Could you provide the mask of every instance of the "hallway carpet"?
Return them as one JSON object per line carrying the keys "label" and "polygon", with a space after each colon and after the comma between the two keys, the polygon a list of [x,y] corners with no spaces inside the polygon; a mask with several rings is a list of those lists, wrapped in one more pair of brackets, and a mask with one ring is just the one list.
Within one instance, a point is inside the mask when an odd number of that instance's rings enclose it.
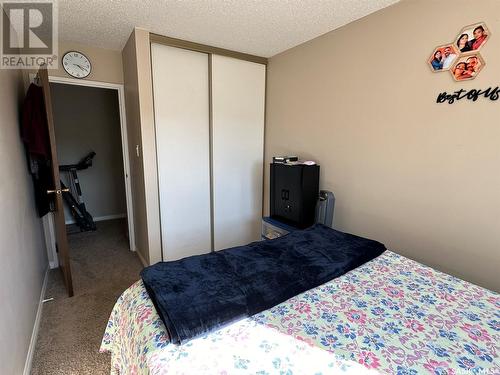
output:
{"label": "hallway carpet", "polygon": [[127,224],[125,220],[112,220],[97,223],[98,230],[94,232],[79,233],[68,235],[75,296],[68,299],[59,269],[50,270],[45,298],[55,298],[44,304],[38,337],[33,360],[32,374],[38,375],[59,374],[110,374],[110,355],[99,353],[100,342],[111,311],[117,299],[125,289],[138,280],[142,265],[135,253],[128,250],[128,241],[125,235]]}

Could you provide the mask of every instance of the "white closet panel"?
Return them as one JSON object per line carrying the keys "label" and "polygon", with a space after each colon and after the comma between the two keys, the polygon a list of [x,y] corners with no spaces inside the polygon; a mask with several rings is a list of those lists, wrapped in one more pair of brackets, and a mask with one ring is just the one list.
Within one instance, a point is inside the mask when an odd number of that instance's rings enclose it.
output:
{"label": "white closet panel", "polygon": [[156,139],[158,166],[159,190],[163,260],[176,260],[187,256],[210,252],[211,246],[210,198],[209,121],[209,85],[208,58],[207,54],[156,44],[151,45]]}
{"label": "white closet panel", "polygon": [[263,168],[264,117],[265,103],[265,65],[227,57],[212,55],[212,139],[213,151],[214,246],[215,250],[244,244],[260,239],[262,208]]}

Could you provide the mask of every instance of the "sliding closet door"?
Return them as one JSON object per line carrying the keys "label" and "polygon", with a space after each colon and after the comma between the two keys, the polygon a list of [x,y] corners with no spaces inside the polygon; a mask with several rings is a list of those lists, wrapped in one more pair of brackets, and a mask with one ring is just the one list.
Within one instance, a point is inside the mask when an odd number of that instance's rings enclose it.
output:
{"label": "sliding closet door", "polygon": [[212,55],[212,136],[213,160],[214,248],[218,250],[243,244],[260,239],[262,208],[264,117],[265,95],[265,65],[263,65],[227,57]]}
{"label": "sliding closet door", "polygon": [[209,140],[209,88],[208,55],[200,53],[157,44],[151,44],[156,140],[158,167],[160,210],[163,260],[174,260],[192,255],[211,252]]}

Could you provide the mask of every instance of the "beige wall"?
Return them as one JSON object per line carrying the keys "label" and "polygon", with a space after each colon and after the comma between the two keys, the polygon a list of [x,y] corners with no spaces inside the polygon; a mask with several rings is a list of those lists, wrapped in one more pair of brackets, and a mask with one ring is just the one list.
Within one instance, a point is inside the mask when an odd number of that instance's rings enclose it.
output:
{"label": "beige wall", "polygon": [[124,82],[130,159],[132,190],[134,205],[136,240],[137,250],[145,263],[153,264],[161,260],[161,252],[158,189],[156,167],[156,157],[151,72],[149,34],[146,30],[135,28],[122,52],[124,77]]}
{"label": "beige wall", "polygon": [[[496,0],[471,1],[467,0],[407,0],[271,58],[268,73],[266,160],[270,162],[272,155],[297,154],[304,158],[317,160],[321,165],[321,188],[334,190],[337,198],[334,226],[339,229],[380,240],[390,249],[454,275],[495,290],[500,290],[498,271],[500,264],[500,135],[500,103],[482,99],[474,103],[464,101],[452,105],[435,103],[437,94],[446,90],[497,87],[500,75],[500,2]],[[492,32],[491,40],[481,51],[487,65],[474,81],[455,83],[448,72],[433,74],[425,63],[434,47],[453,40],[462,27],[480,21],[485,21]],[[265,194],[268,211],[269,172],[267,168]]]}
{"label": "beige wall", "polygon": [[[125,215],[127,211],[125,194],[124,167],[122,152],[119,103],[117,90],[55,83],[50,83],[59,164],[75,164],[91,151],[96,152],[92,167],[78,172],[80,182],[86,207],[93,217],[98,220],[108,216]],[[65,215],[66,221],[74,221],[65,204]],[[67,173],[62,173],[62,177],[68,187]]]}
{"label": "beige wall", "polygon": [[0,266],[0,298],[1,302],[0,317],[0,374],[22,374],[24,368],[33,329],[45,272],[48,266],[41,222],[36,213],[31,178],[28,172],[27,163],[19,132],[21,100],[24,96],[23,82],[21,72],[12,70],[0,70],[0,152],[0,169],[1,173],[0,188]]}
{"label": "beige wall", "polygon": [[[61,60],[65,53],[69,51],[78,51],[83,53],[90,59],[92,66],[92,70],[89,76],[82,80],[88,80],[119,84],[123,84],[123,69],[121,52],[119,51],[104,49],[87,45],[65,41],[60,41],[58,47],[58,57],[59,55],[58,69],[49,69],[49,76],[54,76],[68,78],[75,78],[66,73],[62,65]],[[24,78],[26,87],[30,84],[28,74],[37,72],[33,70],[27,70]]]}
{"label": "beige wall", "polygon": [[[90,59],[92,66],[92,70],[90,74],[86,79],[96,81],[114,83],[120,84],[123,83],[123,72],[121,55],[120,51],[109,50],[71,42],[61,41],[59,44],[59,49],[58,53],[61,59],[66,52],[75,50],[83,53]],[[62,77],[73,78],[64,71],[61,61],[59,61],[59,69],[49,71],[49,75]]]}

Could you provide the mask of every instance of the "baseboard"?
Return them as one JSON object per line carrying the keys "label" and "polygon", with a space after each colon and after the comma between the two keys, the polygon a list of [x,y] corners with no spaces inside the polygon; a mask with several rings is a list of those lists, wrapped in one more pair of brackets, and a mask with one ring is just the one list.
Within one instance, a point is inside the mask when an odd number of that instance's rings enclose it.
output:
{"label": "baseboard", "polygon": [[[93,217],[94,222],[101,221],[111,220],[116,219],[126,218],[127,216],[125,213],[124,214],[120,214],[108,215],[103,216]],[[71,219],[72,220],[65,220],[65,224],[68,225],[77,223],[75,221]]]}
{"label": "baseboard", "polygon": [[111,220],[116,219],[125,218],[128,216],[124,213],[122,214],[106,215],[104,216],[94,217],[94,221],[100,221]]}
{"label": "baseboard", "polygon": [[43,302],[45,295],[47,285],[49,270],[51,268],[47,268],[45,274],[43,283],[40,295],[40,298],[34,324],[31,338],[30,343],[27,354],[24,368],[23,375],[30,375],[32,368],[32,363],[33,357],[38,335],[42,313],[43,306]]}
{"label": "baseboard", "polygon": [[136,250],[137,251],[135,251],[140,260],[144,267],[148,267],[149,265],[143,257],[140,252]]}

